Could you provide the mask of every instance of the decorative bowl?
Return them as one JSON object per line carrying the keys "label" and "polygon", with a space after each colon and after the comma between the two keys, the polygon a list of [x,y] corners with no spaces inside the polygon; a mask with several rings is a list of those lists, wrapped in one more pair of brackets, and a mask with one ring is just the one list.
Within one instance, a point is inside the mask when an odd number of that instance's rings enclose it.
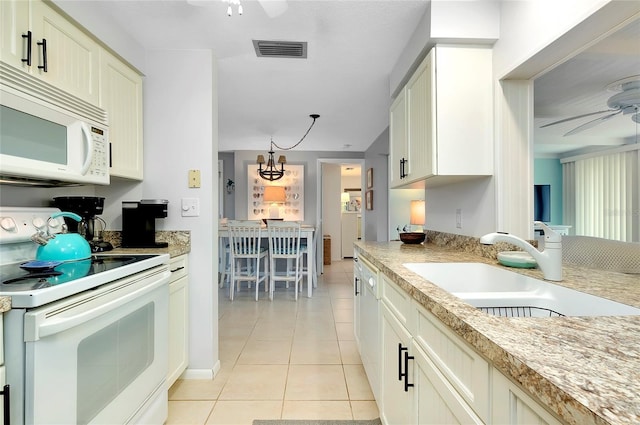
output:
{"label": "decorative bowl", "polygon": [[399,233],[400,239],[403,243],[408,244],[418,244],[422,243],[425,239],[426,238],[426,234],[422,232],[406,232],[404,233]]}

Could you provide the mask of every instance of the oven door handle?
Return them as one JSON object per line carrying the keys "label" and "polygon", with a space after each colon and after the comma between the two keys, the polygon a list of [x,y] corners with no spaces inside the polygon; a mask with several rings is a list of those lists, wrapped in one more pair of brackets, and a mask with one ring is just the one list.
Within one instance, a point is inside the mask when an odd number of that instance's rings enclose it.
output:
{"label": "oven door handle", "polygon": [[[80,308],[78,314],[73,314],[72,309],[61,309],[61,314],[53,314],[49,311],[43,311],[32,314],[25,314],[25,342],[37,341],[42,338],[62,332],[72,328],[118,308],[154,290],[159,287],[168,283],[170,276],[170,272],[166,270],[160,274],[154,276],[154,280],[141,287],[131,290],[121,296],[115,297],[111,296],[108,300],[94,308],[86,309]],[[110,291],[88,299],[86,303],[103,297],[107,297],[114,292]]]}

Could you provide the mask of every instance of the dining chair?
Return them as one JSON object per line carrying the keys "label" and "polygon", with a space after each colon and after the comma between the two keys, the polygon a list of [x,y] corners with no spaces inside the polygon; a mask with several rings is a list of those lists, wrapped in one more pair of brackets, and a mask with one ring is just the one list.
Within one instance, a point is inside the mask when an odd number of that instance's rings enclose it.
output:
{"label": "dining chair", "polygon": [[[249,281],[249,288],[251,288],[251,283],[255,282],[255,294],[256,302],[258,299],[258,292],[260,283],[264,282],[265,292],[269,289],[267,285],[269,275],[268,250],[261,245],[262,231],[262,226],[260,221],[247,220],[232,220],[228,221],[230,251],[231,255],[230,261],[231,265],[230,274],[230,298],[233,302],[236,283],[237,281],[239,290],[241,281]],[[261,276],[260,269],[260,260],[264,260],[264,271]],[[243,259],[246,264],[242,266]]]}
{"label": "dining chair", "polygon": [[[302,287],[301,282],[302,278],[301,265],[302,252],[300,248],[300,242],[301,226],[300,222],[292,222],[267,220],[267,228],[269,243],[270,281],[270,299],[273,299],[273,295],[276,281],[284,281],[287,285],[294,282],[295,288],[295,299],[297,300],[299,291]],[[282,273],[278,274],[276,268],[277,260],[286,260],[286,265],[283,269]]]}
{"label": "dining chair", "polygon": [[[223,288],[225,281],[229,282],[230,270],[231,263],[230,260],[230,252],[229,237],[220,237],[219,240],[219,288]],[[224,223],[221,218],[219,221],[218,227],[225,226],[227,225],[227,219],[224,219]]]}
{"label": "dining chair", "polygon": [[[314,255],[314,258],[309,259],[309,249],[307,245],[306,239],[302,239],[300,243],[300,248],[302,252],[303,256],[300,270],[303,276],[307,273],[309,265],[309,261],[313,261],[314,263],[312,278],[312,283],[314,288],[317,288],[317,275],[318,271],[316,257],[317,259],[317,255]],[[318,230],[316,229],[313,234],[312,243],[314,247],[317,247],[317,240]]]}

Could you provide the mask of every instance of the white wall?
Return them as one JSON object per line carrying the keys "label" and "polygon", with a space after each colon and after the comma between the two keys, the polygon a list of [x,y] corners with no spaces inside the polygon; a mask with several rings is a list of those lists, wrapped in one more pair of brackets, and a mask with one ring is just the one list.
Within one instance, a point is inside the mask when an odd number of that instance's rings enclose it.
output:
{"label": "white wall", "polygon": [[[147,53],[148,74],[145,81],[145,140],[149,142],[145,148],[145,177],[142,189],[146,198],[170,198],[169,215],[162,223],[161,228],[191,230],[191,251],[189,258],[190,355],[187,377],[211,378],[218,362],[218,344],[217,321],[218,314],[217,283],[217,256],[217,200],[218,196],[217,151],[217,99],[215,58],[210,50],[154,50]],[[199,198],[200,217],[182,217],[180,211],[181,198]],[[188,188],[188,172],[191,168],[201,170],[201,188]]]}

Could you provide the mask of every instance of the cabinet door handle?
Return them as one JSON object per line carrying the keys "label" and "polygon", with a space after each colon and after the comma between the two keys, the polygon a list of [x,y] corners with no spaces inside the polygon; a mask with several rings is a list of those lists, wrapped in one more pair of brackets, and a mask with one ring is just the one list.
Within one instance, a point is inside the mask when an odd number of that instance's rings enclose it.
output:
{"label": "cabinet door handle", "polygon": [[406,174],[405,166],[408,161],[404,158],[403,157],[400,161],[400,178],[402,179],[406,177],[407,177],[407,172]]}
{"label": "cabinet door handle", "polygon": [[408,350],[408,347],[403,347],[401,343],[398,343],[398,372],[399,370],[398,379],[401,382],[404,376],[405,378],[406,372],[403,373],[402,369],[403,363],[403,355],[402,357],[403,352]]}
{"label": "cabinet door handle", "polygon": [[3,385],[3,389],[0,393],[3,397],[3,402],[4,408],[3,415],[4,425],[10,425],[10,421],[11,417],[10,412],[10,385]]}
{"label": "cabinet door handle", "polygon": [[27,57],[25,58],[21,58],[22,62],[26,62],[27,66],[31,66],[32,48],[32,32],[27,30],[27,34],[22,34],[22,39],[26,38],[27,40]]}
{"label": "cabinet door handle", "polygon": [[408,351],[404,353],[404,366],[405,370],[404,375],[404,392],[408,392],[409,388],[414,386],[414,384],[408,382],[409,377],[408,368],[408,364],[409,360],[414,360],[414,356],[409,356]]}
{"label": "cabinet door handle", "polygon": [[47,55],[47,46],[46,39],[43,38],[42,41],[37,43],[40,46],[42,46],[43,64],[38,66],[38,69],[42,69],[44,72],[48,72]]}
{"label": "cabinet door handle", "polygon": [[360,279],[356,277],[354,279],[354,286],[355,296],[359,295],[358,286],[358,282]]}

